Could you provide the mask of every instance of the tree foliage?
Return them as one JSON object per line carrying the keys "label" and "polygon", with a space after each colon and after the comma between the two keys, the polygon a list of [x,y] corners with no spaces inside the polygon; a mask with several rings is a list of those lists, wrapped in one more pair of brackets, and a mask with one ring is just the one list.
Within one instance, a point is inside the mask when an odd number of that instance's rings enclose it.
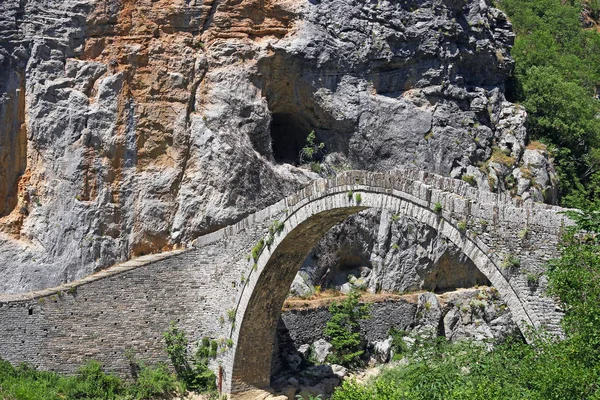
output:
{"label": "tree foliage", "polygon": [[528,112],[529,130],[533,137],[547,143],[555,159],[560,180],[561,199],[562,205],[583,208],[597,202],[600,189],[600,103],[596,96],[600,79],[600,34],[592,30],[584,30],[581,23],[581,4],[577,2],[563,2],[559,0],[500,0],[499,6],[506,11],[518,36],[511,54],[516,62],[513,90],[514,100],[521,102]]}
{"label": "tree foliage", "polygon": [[567,213],[577,224],[566,229],[561,248],[561,257],[551,262],[548,275],[551,293],[559,297],[565,312],[563,325],[568,336],[572,351],[580,360],[588,365],[600,364],[600,212],[596,211],[584,212],[580,211]]}

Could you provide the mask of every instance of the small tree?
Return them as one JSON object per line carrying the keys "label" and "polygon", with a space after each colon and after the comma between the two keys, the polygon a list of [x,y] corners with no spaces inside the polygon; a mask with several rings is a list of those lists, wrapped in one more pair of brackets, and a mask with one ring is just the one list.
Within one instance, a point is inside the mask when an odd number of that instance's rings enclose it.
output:
{"label": "small tree", "polygon": [[177,375],[183,380],[186,381],[188,376],[191,372],[191,367],[190,367],[187,355],[187,350],[188,342],[186,337],[184,331],[179,329],[174,321],[171,321],[168,330],[163,334],[166,346],[166,351],[170,358]]}
{"label": "small tree", "polygon": [[363,304],[359,304],[360,294],[357,290],[352,290],[350,294],[341,302],[335,302],[328,308],[332,318],[327,323],[324,332],[329,338],[333,348],[333,353],[328,356],[328,361],[332,363],[339,364],[349,367],[353,367],[360,364],[360,358],[364,351],[364,342],[360,330],[360,321],[370,318],[370,306]]}
{"label": "small tree", "polygon": [[211,391],[216,389],[216,378],[214,374],[208,367],[208,362],[210,357],[210,351],[211,347],[209,339],[205,338],[199,347],[194,357],[189,358],[187,352],[188,342],[184,331],[178,328],[175,322],[171,322],[168,330],[164,333],[164,337],[166,345],[166,350],[172,362],[178,377],[186,386],[190,390],[201,392]]}
{"label": "small tree", "polygon": [[309,133],[306,139],[305,146],[301,149],[299,157],[302,164],[307,163],[312,163],[316,161],[319,157],[323,156],[325,144],[322,142],[317,143],[315,131],[314,130]]}

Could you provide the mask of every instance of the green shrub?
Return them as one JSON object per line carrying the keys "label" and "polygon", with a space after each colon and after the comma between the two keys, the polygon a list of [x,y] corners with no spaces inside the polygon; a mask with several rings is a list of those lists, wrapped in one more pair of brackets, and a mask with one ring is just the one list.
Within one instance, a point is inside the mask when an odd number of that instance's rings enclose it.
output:
{"label": "green shrub", "polygon": [[185,381],[190,373],[190,366],[188,361],[187,350],[188,342],[186,337],[184,331],[179,329],[174,321],[171,322],[168,329],[163,335],[166,346],[166,351],[179,378]]}
{"label": "green shrub", "polygon": [[360,193],[356,193],[355,196],[355,202],[359,205],[360,205],[362,201],[362,197]]}
{"label": "green shrub", "polygon": [[403,330],[399,330],[395,327],[391,327],[388,335],[392,337],[392,341],[391,345],[394,353],[394,358],[398,358],[409,351],[408,345],[404,339],[407,335],[407,332]]}
{"label": "green shrub", "polygon": [[[283,230],[284,226],[284,223],[277,220],[275,220],[269,227],[268,232],[269,230],[269,233],[266,241],[266,245],[269,249],[270,248],[274,240],[276,234],[280,234]],[[255,261],[257,260],[259,255],[260,255],[260,251],[262,251],[262,247],[258,252]]]}
{"label": "green shrub", "polygon": [[279,220],[275,220],[270,226],[269,228],[269,232],[271,235],[278,234],[282,232],[284,227],[284,222],[280,222]]}
{"label": "green shrub", "polygon": [[218,347],[218,343],[216,340],[212,340],[210,343],[210,355],[209,353],[210,358],[216,358],[217,354]]}
{"label": "green shrub", "polygon": [[529,229],[525,228],[523,229],[518,232],[518,236],[520,239],[524,239],[527,235],[528,234],[528,230]]}
{"label": "green shrub", "polygon": [[310,167],[311,171],[316,173],[319,174],[322,172],[322,166],[320,162],[319,162],[314,161],[310,163]]}
{"label": "green shrub", "polygon": [[208,361],[210,354],[210,345],[206,345],[206,340],[210,344],[210,339],[204,338],[202,344],[197,351],[194,357],[190,358],[187,352],[188,342],[186,337],[184,331],[179,329],[175,323],[171,322],[169,328],[164,334],[167,353],[171,360],[176,373],[179,380],[184,383],[187,389],[199,392],[213,391],[216,387],[216,378],[214,374],[208,367]]}
{"label": "green shrub", "polygon": [[316,158],[323,155],[325,146],[323,142],[316,142],[316,135],[314,129],[309,134],[306,139],[305,146],[301,149],[300,154],[300,159],[301,163],[311,162]]}
{"label": "green shrub", "polygon": [[472,175],[464,175],[460,178],[465,182],[469,184],[469,185],[473,187],[477,187],[477,183],[474,176]]}
{"label": "green shrub", "polygon": [[361,335],[360,326],[360,321],[370,317],[370,310],[369,306],[359,304],[360,293],[354,289],[342,302],[335,302],[330,305],[329,310],[331,317],[324,330],[325,335],[329,338],[333,351],[328,357],[328,362],[343,365],[349,367],[355,367],[360,365],[360,359],[364,351],[364,340]]}
{"label": "green shrub", "polygon": [[229,321],[233,323],[235,320],[236,314],[236,310],[234,309],[228,309],[227,312],[227,316]]}
{"label": "green shrub", "polygon": [[436,214],[440,214],[442,212],[443,208],[440,202],[436,202],[433,209]]}
{"label": "green shrub", "polygon": [[264,248],[265,244],[265,240],[261,238],[256,245],[252,248],[251,253],[252,259],[253,259],[255,263],[258,259]]}
{"label": "green shrub", "polygon": [[538,274],[532,273],[528,273],[526,277],[528,285],[531,287],[537,287],[539,283],[540,276]]}
{"label": "green shrub", "polygon": [[163,364],[158,364],[157,366],[151,367],[142,366],[138,375],[135,385],[132,386],[129,392],[136,399],[148,399],[163,398],[170,394],[181,392],[184,390],[183,389],[173,374],[169,370],[167,366]]}
{"label": "green shrub", "polygon": [[520,267],[521,263],[520,259],[512,254],[507,254],[504,259],[501,265],[502,268],[507,269],[517,269]]}

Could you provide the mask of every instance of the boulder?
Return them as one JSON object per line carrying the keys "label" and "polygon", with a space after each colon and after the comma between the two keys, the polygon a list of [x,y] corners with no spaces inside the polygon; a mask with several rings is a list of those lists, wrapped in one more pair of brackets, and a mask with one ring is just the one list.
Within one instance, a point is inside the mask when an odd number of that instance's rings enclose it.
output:
{"label": "boulder", "polygon": [[323,363],[331,352],[332,346],[330,343],[323,339],[320,339],[312,344],[313,352],[315,358],[319,363]]}

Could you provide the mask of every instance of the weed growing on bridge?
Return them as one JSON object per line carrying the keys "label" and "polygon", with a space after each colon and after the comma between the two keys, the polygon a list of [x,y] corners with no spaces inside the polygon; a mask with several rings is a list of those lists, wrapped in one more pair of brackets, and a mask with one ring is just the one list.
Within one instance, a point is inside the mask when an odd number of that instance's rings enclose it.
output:
{"label": "weed growing on bridge", "polygon": [[533,289],[537,287],[539,285],[540,275],[535,273],[528,273],[527,276],[527,285]]}
{"label": "weed growing on bridge", "polygon": [[512,254],[507,254],[504,259],[504,260],[501,265],[502,268],[509,270],[517,269],[520,267],[521,263],[520,259]]}
{"label": "weed growing on bridge", "polygon": [[196,358],[207,359],[211,358],[212,359],[216,358],[217,354],[218,346],[218,341],[212,340],[208,337],[204,337],[199,345],[196,354]]}
{"label": "weed growing on bridge", "polygon": [[518,232],[518,236],[520,239],[524,239],[527,235],[528,234],[528,230],[529,229],[525,228],[523,229]]}
{"label": "weed growing on bridge", "polygon": [[362,201],[362,197],[360,193],[356,193],[355,196],[355,202],[358,204],[356,205],[360,205]]}
{"label": "weed growing on bridge", "polygon": [[269,228],[269,232],[272,236],[273,235],[276,233],[278,234],[282,232],[284,227],[284,222],[280,222],[279,220],[275,220],[271,225]]}
{"label": "weed growing on bridge", "polygon": [[461,220],[463,221],[458,222],[457,227],[458,230],[463,233],[467,230],[468,225],[466,220]]}
{"label": "weed growing on bridge", "polygon": [[269,249],[270,248],[274,240],[276,234],[280,234],[283,230],[284,226],[284,222],[279,222],[279,220],[275,220],[269,227],[268,232],[269,230],[269,234],[266,241],[266,245]]}
{"label": "weed growing on bridge", "polygon": [[433,210],[436,214],[441,214],[441,213],[443,209],[442,204],[440,202],[436,202],[434,205]]}
{"label": "weed growing on bridge", "polygon": [[253,247],[251,252],[252,258],[255,262],[257,261],[264,248],[265,244],[265,243],[264,239],[260,239],[257,244]]}
{"label": "weed growing on bridge", "polygon": [[228,321],[232,323],[236,322],[235,321],[236,314],[236,310],[234,309],[228,309],[227,312]]}
{"label": "weed growing on bridge", "polygon": [[347,195],[348,201],[352,201],[353,195],[353,191],[351,190],[350,189],[347,193]]}
{"label": "weed growing on bridge", "polygon": [[180,381],[185,384],[187,389],[200,392],[213,391],[216,389],[216,378],[214,374],[208,367],[209,358],[216,356],[216,341],[212,342],[208,338],[204,338],[193,357],[189,357],[187,352],[188,342],[184,331],[178,328],[174,322],[171,322],[169,328],[164,334],[164,338],[166,346],[166,350],[172,362],[173,366]]}

